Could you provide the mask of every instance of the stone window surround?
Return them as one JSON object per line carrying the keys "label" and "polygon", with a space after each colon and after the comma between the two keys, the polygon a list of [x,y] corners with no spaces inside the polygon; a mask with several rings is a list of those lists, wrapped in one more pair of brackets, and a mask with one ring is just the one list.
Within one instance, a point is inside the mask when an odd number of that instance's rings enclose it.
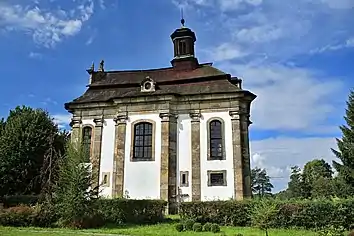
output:
{"label": "stone window surround", "polygon": [[[180,171],[180,182],[179,180],[180,184],[180,187],[189,187],[189,171]],[[182,182],[182,176],[185,175],[186,175],[186,182],[184,185]]]}
{"label": "stone window surround", "polygon": [[[207,170],[208,182],[208,187],[214,187],[227,186],[227,170]],[[211,176],[209,175],[214,174],[219,174],[222,173],[223,175],[223,184],[221,185],[212,185],[211,182]]]}
{"label": "stone window surround", "polygon": [[[225,138],[225,123],[223,119],[218,117],[213,117],[209,119],[208,119],[206,123],[207,127],[207,160],[210,161],[221,161],[226,160],[226,155]],[[210,123],[216,120],[221,122],[222,136],[222,159],[211,159],[211,155],[210,140]]]}
{"label": "stone window surround", "polygon": [[84,134],[83,132],[84,128],[88,127],[91,128],[91,137],[90,150],[89,157],[90,155],[90,160],[91,160],[93,153],[94,139],[95,131],[94,133],[95,128],[94,130],[94,125],[88,124],[83,124],[81,128],[80,137],[80,142],[82,145],[83,139],[83,134]]}
{"label": "stone window surround", "polygon": [[[102,178],[101,183],[102,187],[110,187],[110,172],[102,172]],[[102,182],[104,181],[104,177],[107,176],[107,181],[106,183]]]}
{"label": "stone window surround", "polygon": [[[156,122],[152,120],[148,119],[140,119],[131,123],[131,136],[130,155],[130,161],[133,162],[151,161],[155,161],[155,150],[156,128]],[[150,159],[134,158],[134,126],[137,124],[142,122],[146,122],[152,124],[152,158]]]}

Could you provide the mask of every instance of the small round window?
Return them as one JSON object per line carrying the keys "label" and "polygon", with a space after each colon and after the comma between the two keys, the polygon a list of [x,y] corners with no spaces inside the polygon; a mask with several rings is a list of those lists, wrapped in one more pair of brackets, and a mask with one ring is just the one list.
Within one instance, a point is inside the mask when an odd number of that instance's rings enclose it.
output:
{"label": "small round window", "polygon": [[147,90],[150,90],[152,86],[151,82],[147,82],[144,84],[144,88]]}

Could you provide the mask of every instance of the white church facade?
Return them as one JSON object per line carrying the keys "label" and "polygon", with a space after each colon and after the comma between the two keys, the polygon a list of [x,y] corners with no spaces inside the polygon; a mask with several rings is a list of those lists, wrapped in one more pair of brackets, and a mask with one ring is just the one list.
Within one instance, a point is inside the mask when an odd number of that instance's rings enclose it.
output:
{"label": "white church facade", "polygon": [[101,195],[108,197],[117,197],[128,196],[133,199],[162,199],[172,203],[181,197],[183,201],[200,201],[236,199],[240,200],[251,195],[250,162],[248,128],[250,124],[250,104],[256,97],[253,93],[242,89],[241,80],[217,69],[210,63],[200,64],[195,56],[194,45],[196,40],[195,33],[185,26],[183,21],[182,27],[174,31],[171,37],[174,47],[174,58],[171,62],[172,67],[146,70],[104,71],[103,60],[97,72],[92,66],[88,71],[90,80],[87,91],[81,96],[65,104],[66,109],[73,114],[71,125],[73,142],[81,142],[89,151],[93,169],[97,175]]}

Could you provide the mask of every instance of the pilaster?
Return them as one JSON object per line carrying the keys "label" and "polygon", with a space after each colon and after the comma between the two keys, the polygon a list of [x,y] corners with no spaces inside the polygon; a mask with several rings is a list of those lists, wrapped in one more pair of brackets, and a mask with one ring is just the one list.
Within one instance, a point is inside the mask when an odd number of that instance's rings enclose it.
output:
{"label": "pilaster", "polygon": [[195,111],[190,113],[191,123],[191,143],[192,151],[191,149],[192,167],[192,201],[200,201],[201,199],[201,183],[200,150],[200,120],[201,116],[200,111]]}
{"label": "pilaster", "polygon": [[71,120],[70,125],[72,127],[71,138],[71,142],[77,144],[80,142],[80,129],[82,121],[81,117],[74,116]]}
{"label": "pilaster", "polygon": [[251,197],[251,176],[250,163],[249,146],[248,129],[249,121],[247,112],[241,109],[234,111],[230,111],[229,114],[231,116],[232,128],[232,135],[233,157],[234,181],[234,195],[237,200],[241,200],[247,197]]}
{"label": "pilaster", "polygon": [[112,196],[115,197],[122,197],[124,193],[124,171],[125,151],[126,129],[126,123],[128,118],[126,114],[122,115],[117,115],[114,119],[115,123],[115,143],[114,150],[113,173],[113,177]]}
{"label": "pilaster", "polygon": [[177,147],[177,115],[169,112],[164,113],[160,113],[161,123],[161,157],[160,180],[160,198],[163,200],[168,201],[168,213],[172,214],[176,212],[176,200],[177,190],[176,186],[177,182],[177,153],[176,155]]}
{"label": "pilaster", "polygon": [[91,157],[92,170],[93,178],[93,187],[97,187],[100,185],[99,184],[100,162],[101,158],[102,136],[104,121],[103,117],[99,117],[99,118],[92,119],[95,125],[93,135],[94,135],[93,144],[93,151]]}

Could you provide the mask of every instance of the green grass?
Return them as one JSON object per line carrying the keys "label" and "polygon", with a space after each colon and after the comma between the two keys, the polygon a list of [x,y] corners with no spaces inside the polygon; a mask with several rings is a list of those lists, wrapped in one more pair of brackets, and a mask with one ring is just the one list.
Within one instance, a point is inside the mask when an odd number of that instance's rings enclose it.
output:
{"label": "green grass", "polygon": [[[115,235],[113,234],[120,235],[153,236],[184,236],[199,235],[203,236],[212,235],[219,235],[221,234],[216,234],[204,232],[199,233],[191,232],[180,232],[180,233],[175,230],[174,224],[169,224],[165,223],[163,224],[147,226],[136,226],[117,228],[108,228],[85,230],[54,229],[26,228],[0,227],[0,236],[50,236],[54,235],[59,236],[81,236],[96,235],[94,236]],[[221,230],[227,235],[233,236],[237,233],[241,233],[245,236],[265,236],[264,232],[257,229],[249,228],[221,227]],[[269,231],[269,236],[316,236],[316,233],[311,231],[293,230],[278,230],[274,229]]]}

